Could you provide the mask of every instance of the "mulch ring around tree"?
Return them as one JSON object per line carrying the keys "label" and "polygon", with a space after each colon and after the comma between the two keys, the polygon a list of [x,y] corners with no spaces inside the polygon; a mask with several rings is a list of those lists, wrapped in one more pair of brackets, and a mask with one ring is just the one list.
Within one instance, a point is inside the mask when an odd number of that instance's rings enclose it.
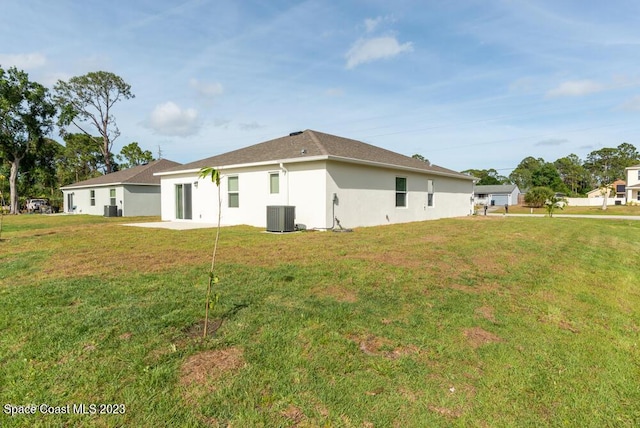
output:
{"label": "mulch ring around tree", "polygon": [[[203,338],[204,328],[204,318],[198,322],[199,323],[194,324],[186,329],[185,332],[189,338],[194,339]],[[207,324],[207,336],[210,337],[214,336],[217,331],[222,325],[224,319],[215,319],[213,320],[209,320]]]}

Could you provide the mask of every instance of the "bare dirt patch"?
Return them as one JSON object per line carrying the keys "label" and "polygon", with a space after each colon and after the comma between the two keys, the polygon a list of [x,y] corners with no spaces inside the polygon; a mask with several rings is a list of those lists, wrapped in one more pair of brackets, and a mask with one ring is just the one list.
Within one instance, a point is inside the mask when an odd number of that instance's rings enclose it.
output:
{"label": "bare dirt patch", "polygon": [[292,422],[294,427],[296,427],[302,422],[306,419],[306,416],[300,409],[293,405],[290,405],[287,409],[281,412],[281,415]]}
{"label": "bare dirt patch", "polygon": [[352,335],[348,338],[357,343],[360,350],[365,354],[371,356],[380,356],[391,359],[397,359],[407,355],[418,354],[420,353],[420,349],[416,345],[400,346],[394,346],[394,343],[390,340],[385,338],[368,335],[364,337]]}
{"label": "bare dirt patch", "polygon": [[465,329],[463,333],[469,344],[474,349],[486,344],[493,343],[501,342],[504,340],[502,338],[479,327],[474,327],[472,328]]}
{"label": "bare dirt patch", "polygon": [[497,322],[495,318],[494,310],[495,309],[489,306],[481,306],[483,307],[476,308],[475,313],[479,316],[492,322],[495,323]]}
{"label": "bare dirt patch", "polygon": [[234,347],[230,348],[205,351],[191,356],[184,362],[180,370],[180,375],[179,384],[185,388],[184,397],[186,401],[191,402],[196,401],[200,398],[208,393],[214,392],[217,388],[217,383],[221,378],[242,368],[245,364],[242,348]]}
{"label": "bare dirt patch", "polygon": [[434,412],[446,417],[451,418],[459,418],[463,413],[462,409],[452,409],[448,408],[431,405],[428,407],[430,411]]}
{"label": "bare dirt patch", "polygon": [[348,289],[338,286],[327,286],[329,287],[315,288],[313,291],[315,295],[326,297],[330,297],[334,299],[339,302],[354,303],[358,301],[358,296],[356,291]]}

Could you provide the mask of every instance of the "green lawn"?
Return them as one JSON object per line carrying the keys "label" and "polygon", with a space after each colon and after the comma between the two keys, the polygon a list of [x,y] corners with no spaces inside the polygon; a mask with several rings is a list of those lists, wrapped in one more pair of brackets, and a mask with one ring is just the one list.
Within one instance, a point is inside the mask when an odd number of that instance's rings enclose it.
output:
{"label": "green lawn", "polygon": [[[117,224],[125,220],[92,216],[4,216],[0,258],[0,421],[2,427],[43,426],[228,426],[447,427],[574,426],[578,427],[635,426],[640,425],[640,298],[638,267],[640,222],[557,218],[473,217],[359,229],[351,233],[310,232],[279,235],[244,226],[222,229],[218,268],[220,301],[213,315],[222,324],[212,337],[201,341],[194,332],[201,320],[214,230],[175,231],[128,227]],[[9,410],[35,404],[36,415],[6,415]],[[124,414],[92,414],[91,404],[117,404],[102,410]],[[40,411],[79,411],[83,403],[88,414],[44,414]]]}
{"label": "green lawn", "polygon": [[[570,205],[561,210],[556,209],[553,214],[569,214],[592,215],[609,215],[640,216],[640,205],[609,205],[606,210],[602,210],[602,206],[584,207]],[[532,211],[530,207],[524,206],[509,206],[509,214],[528,214]],[[546,210],[543,206],[542,208],[533,208],[533,214],[547,214]],[[500,206],[495,212],[504,213],[504,207]],[[482,214],[482,210],[480,208],[477,213]]]}

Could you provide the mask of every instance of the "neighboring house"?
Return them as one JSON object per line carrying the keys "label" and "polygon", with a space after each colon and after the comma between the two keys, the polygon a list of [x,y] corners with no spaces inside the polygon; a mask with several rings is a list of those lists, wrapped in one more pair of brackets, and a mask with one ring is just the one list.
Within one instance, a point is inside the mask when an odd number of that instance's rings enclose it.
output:
{"label": "neighboring house", "polygon": [[508,185],[476,185],[474,188],[474,203],[477,205],[490,205],[492,206],[517,205],[520,191],[516,184],[510,184]]}
{"label": "neighboring house", "polygon": [[626,175],[626,200],[629,202],[640,203],[640,165],[635,165],[625,169]]}
{"label": "neighboring house", "polygon": [[248,147],[176,167],[160,173],[162,192],[162,219],[215,223],[218,217],[218,190],[209,178],[199,178],[200,168],[213,167],[221,171],[222,225],[244,224],[259,227],[267,227],[267,207],[287,207],[286,216],[295,211],[295,223],[307,228],[327,229],[345,227],[371,226],[469,215],[472,211],[473,177],[358,141],[310,130],[306,130]]}
{"label": "neighboring house", "polygon": [[[606,192],[607,196],[607,205],[611,204],[620,205],[626,203],[626,182],[623,180],[617,180],[608,186],[608,191],[601,187],[587,192],[587,199],[598,199],[601,201],[574,201],[573,205],[582,206],[594,206],[602,204]],[[573,200],[579,198],[571,198],[570,205]]]}
{"label": "neighboring house", "polygon": [[160,180],[155,173],[180,165],[180,164],[163,158],[152,162],[72,184],[62,187],[64,212],[96,215],[119,216],[155,216],[160,215]]}
{"label": "neighboring house", "polygon": [[[616,199],[624,199],[626,191],[626,182],[623,180],[617,180],[609,186],[608,198],[614,197]],[[602,188],[597,188],[587,192],[587,198],[601,198],[605,195]],[[613,195],[615,191],[615,196]]]}

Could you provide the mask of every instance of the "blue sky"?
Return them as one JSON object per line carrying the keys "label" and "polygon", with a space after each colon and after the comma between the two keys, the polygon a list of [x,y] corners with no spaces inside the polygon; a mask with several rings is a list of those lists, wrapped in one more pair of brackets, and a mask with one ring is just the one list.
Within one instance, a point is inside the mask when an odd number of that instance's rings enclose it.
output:
{"label": "blue sky", "polygon": [[547,162],[574,153],[584,159],[590,151],[627,142],[640,148],[640,2],[634,0],[590,1],[462,0],[451,1],[371,0],[319,1],[132,0],[122,1],[31,0],[3,1],[0,22],[0,66],[15,66],[28,72],[31,78],[51,88],[56,81],[100,70],[114,72],[131,84],[135,99],[121,102],[113,111],[122,134],[114,143],[114,152],[132,141],[173,161],[188,162],[275,138],[296,130],[312,129],[368,142],[406,155],[421,154],[436,164],[456,170],[494,168],[506,175],[526,156],[543,157]]}

